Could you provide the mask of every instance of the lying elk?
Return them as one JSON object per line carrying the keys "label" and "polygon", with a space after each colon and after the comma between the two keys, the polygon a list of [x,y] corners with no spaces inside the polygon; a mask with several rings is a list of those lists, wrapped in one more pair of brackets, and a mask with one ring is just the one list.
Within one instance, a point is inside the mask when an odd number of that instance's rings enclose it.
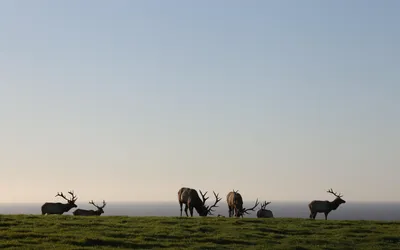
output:
{"label": "lying elk", "polygon": [[182,187],[178,192],[178,199],[180,206],[180,216],[182,216],[182,207],[184,203],[185,205],[185,212],[188,218],[188,214],[187,210],[189,209],[190,213],[190,216],[193,217],[193,209],[195,209],[199,215],[199,216],[203,216],[212,215],[213,209],[214,207],[218,207],[217,204],[221,199],[220,197],[219,199],[218,194],[217,194],[213,191],[216,200],[215,203],[211,206],[206,206],[205,204],[206,200],[210,197],[206,197],[204,196],[208,193],[206,192],[203,194],[199,189],[199,191],[202,197],[202,200],[199,196],[196,190],[194,189],[189,188],[185,187]]}
{"label": "lying elk", "polygon": [[254,211],[254,210],[259,204],[258,199],[256,200],[255,205],[251,208],[249,209],[243,208],[243,201],[242,196],[238,193],[239,192],[234,190],[230,192],[229,192],[227,196],[227,200],[229,211],[229,217],[233,217],[232,216],[234,213],[235,217],[243,217],[244,214],[249,214],[248,211]]}
{"label": "lying elk", "polygon": [[346,203],[346,201],[340,198],[344,195],[339,194],[339,195],[334,192],[331,187],[331,189],[327,191],[327,192],[332,194],[336,196],[335,200],[331,201],[325,200],[326,201],[318,200],[314,200],[310,202],[308,206],[310,211],[310,215],[309,218],[314,220],[317,214],[318,213],[324,213],[325,215],[325,220],[327,220],[328,215],[332,210],[336,210],[342,203]]}
{"label": "lying elk", "polygon": [[91,204],[97,208],[97,210],[93,210],[77,209],[73,212],[73,215],[78,216],[100,216],[104,211],[103,209],[106,205],[106,203],[103,199],[103,205],[101,207],[96,205],[93,201],[93,200],[88,203]]}
{"label": "lying elk", "polygon": [[272,212],[271,210],[267,210],[266,207],[267,205],[271,203],[272,202],[266,202],[266,201],[262,204],[261,205],[261,210],[260,208],[257,212],[257,218],[272,218],[274,217]]}
{"label": "lying elk", "polygon": [[42,215],[49,214],[58,214],[60,215],[64,213],[77,206],[75,203],[77,199],[77,198],[72,191],[67,192],[71,195],[71,199],[66,198],[62,192],[57,194],[55,197],[59,196],[67,200],[67,203],[65,204],[59,202],[55,203],[49,202],[44,203],[41,208],[42,214]]}

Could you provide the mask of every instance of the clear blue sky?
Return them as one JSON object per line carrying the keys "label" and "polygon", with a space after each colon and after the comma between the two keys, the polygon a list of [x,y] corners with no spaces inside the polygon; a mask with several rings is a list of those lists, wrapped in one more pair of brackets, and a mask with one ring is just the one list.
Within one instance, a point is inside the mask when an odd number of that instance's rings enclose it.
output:
{"label": "clear blue sky", "polygon": [[90,200],[126,201],[177,200],[177,190],[183,186],[218,192],[224,197],[232,188],[239,189],[246,200],[295,200],[332,199],[325,191],[330,188],[342,193],[347,201],[399,201],[400,183],[400,85],[400,1],[265,1],[210,1],[159,0],[145,1],[49,1],[9,1],[0,2],[0,176],[1,202],[33,202],[52,201],[56,192],[74,189],[81,203]]}

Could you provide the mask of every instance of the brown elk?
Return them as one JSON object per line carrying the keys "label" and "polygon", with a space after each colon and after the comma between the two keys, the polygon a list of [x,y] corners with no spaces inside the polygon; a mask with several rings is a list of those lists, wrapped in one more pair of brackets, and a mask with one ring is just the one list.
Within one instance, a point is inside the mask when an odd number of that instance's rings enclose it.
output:
{"label": "brown elk", "polygon": [[185,212],[188,218],[188,213],[187,211],[189,208],[190,216],[193,217],[193,209],[195,209],[199,215],[199,216],[203,216],[212,215],[213,209],[214,207],[218,207],[217,204],[221,199],[220,197],[219,199],[218,194],[217,194],[213,191],[216,200],[215,203],[211,206],[206,206],[205,204],[206,200],[210,197],[205,197],[207,193],[208,192],[202,193],[200,189],[199,191],[202,197],[202,200],[199,196],[196,190],[194,189],[189,188],[185,187],[182,187],[178,192],[178,199],[180,206],[180,216],[182,216],[182,207],[184,203],[185,205]]}
{"label": "brown elk", "polygon": [[336,210],[340,205],[346,203],[346,201],[341,198],[344,195],[338,194],[332,190],[332,187],[331,189],[327,191],[327,192],[332,194],[336,196],[335,200],[331,201],[325,200],[326,201],[318,200],[314,200],[310,202],[308,206],[310,211],[310,215],[309,218],[314,220],[317,214],[318,213],[324,213],[325,215],[325,220],[327,220],[328,215],[332,210]]}
{"label": "brown elk", "polygon": [[75,196],[73,191],[72,191],[67,192],[71,195],[71,199],[66,198],[62,192],[57,194],[55,197],[59,196],[67,200],[67,203],[65,204],[59,202],[55,203],[49,202],[44,203],[41,208],[42,215],[49,214],[58,214],[60,215],[64,213],[77,206],[75,203],[77,199],[77,197]]}
{"label": "brown elk", "polygon": [[97,210],[93,210],[77,209],[73,212],[73,215],[78,216],[100,216],[104,211],[103,209],[106,205],[106,203],[103,199],[103,205],[101,207],[96,205],[93,201],[93,200],[88,203],[91,204],[97,208]]}
{"label": "brown elk", "polygon": [[248,209],[244,208],[243,207],[243,201],[242,196],[238,193],[238,189],[237,191],[233,190],[234,191],[229,192],[227,196],[227,200],[229,211],[229,217],[232,217],[232,215],[235,215],[235,217],[243,217],[244,214],[249,214],[248,211],[254,211],[254,210],[259,204],[258,199],[256,200],[255,205],[251,208]]}
{"label": "brown elk", "polygon": [[274,217],[272,212],[271,210],[267,210],[266,207],[267,205],[271,203],[272,202],[266,202],[266,201],[262,204],[261,205],[261,210],[260,208],[257,212],[257,218],[272,218]]}

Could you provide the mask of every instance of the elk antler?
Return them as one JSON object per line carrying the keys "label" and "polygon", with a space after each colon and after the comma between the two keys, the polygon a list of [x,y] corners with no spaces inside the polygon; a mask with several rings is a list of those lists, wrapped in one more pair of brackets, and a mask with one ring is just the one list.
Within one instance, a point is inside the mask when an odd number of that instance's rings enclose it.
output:
{"label": "elk antler", "polygon": [[247,210],[248,211],[254,211],[255,208],[259,205],[258,198],[257,199],[254,206],[253,207],[248,209],[244,208],[243,208],[242,212],[244,215],[244,213],[248,214]]}
{"label": "elk antler", "polygon": [[105,201],[103,199],[103,206],[101,206],[101,207],[96,205],[93,201],[93,200],[88,203],[91,204],[95,206],[96,208],[101,209],[105,207],[106,205]]}
{"label": "elk antler", "polygon": [[99,207],[92,201],[94,200],[92,200],[88,203],[91,204],[97,208]]}
{"label": "elk antler", "polygon": [[219,207],[216,204],[220,201],[221,201],[222,198],[218,197],[219,194],[216,194],[213,190],[213,193],[215,197],[216,201],[215,202],[212,206],[207,206],[207,212],[209,215],[213,215],[212,212],[214,212],[213,208],[215,207]]}
{"label": "elk antler", "polygon": [[206,201],[209,197],[205,197],[205,196],[207,193],[207,191],[203,194],[200,189],[199,191],[202,197],[203,202],[203,206],[204,205]]}
{"label": "elk antler", "polygon": [[261,209],[265,209],[267,205],[271,203],[272,202],[266,202],[266,201],[262,204],[261,205]]}
{"label": "elk antler", "polygon": [[70,201],[64,196],[63,192],[59,193],[59,191],[55,197],[59,196],[63,198],[68,201]]}
{"label": "elk antler", "polygon": [[62,193],[64,192],[59,193],[59,191],[55,197],[59,196],[63,198],[69,202],[75,202],[77,199],[77,197],[75,196],[73,191],[69,191],[68,193],[70,194],[72,198],[70,199],[66,198],[64,194]]}
{"label": "elk antler", "polygon": [[70,191],[68,192],[71,196],[71,200],[68,201],[75,202],[77,200],[77,196],[74,195],[74,191]]}
{"label": "elk antler", "polygon": [[342,194],[338,194],[335,192],[334,192],[332,188],[331,189],[327,191],[327,192],[332,194],[336,196],[338,198],[340,198],[344,196]]}

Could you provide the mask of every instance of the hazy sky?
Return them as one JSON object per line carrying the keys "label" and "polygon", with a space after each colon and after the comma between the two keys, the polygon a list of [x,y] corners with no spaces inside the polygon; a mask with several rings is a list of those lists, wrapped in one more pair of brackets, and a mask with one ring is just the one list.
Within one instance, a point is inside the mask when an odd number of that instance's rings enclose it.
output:
{"label": "hazy sky", "polygon": [[45,0],[29,1],[5,0],[0,3],[0,188],[0,202],[37,202],[57,200],[54,196],[58,191],[74,190],[83,204],[92,199],[112,201],[177,201],[177,190],[183,186],[218,192],[224,197],[232,188],[239,189],[245,199],[294,200],[332,199],[325,191],[330,188],[342,193],[347,201],[394,201],[400,198],[400,28],[400,1],[321,1],[213,0],[191,1],[179,0],[59,1]]}

